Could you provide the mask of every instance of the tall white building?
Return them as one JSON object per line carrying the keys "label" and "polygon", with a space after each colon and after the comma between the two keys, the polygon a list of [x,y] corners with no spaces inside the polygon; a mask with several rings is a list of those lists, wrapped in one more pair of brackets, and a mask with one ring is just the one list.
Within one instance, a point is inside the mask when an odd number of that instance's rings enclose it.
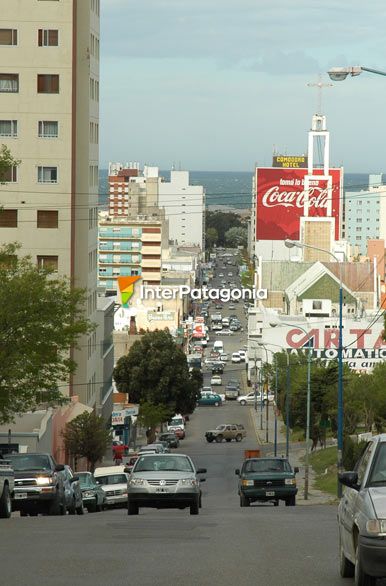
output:
{"label": "tall white building", "polygon": [[[86,312],[91,321],[97,322],[97,261],[99,102],[99,0],[2,0],[0,18],[0,143],[8,146],[13,156],[21,161],[20,166],[9,174],[8,182],[0,186],[0,204],[5,210],[0,216],[0,242],[21,242],[21,254],[29,254],[38,265],[52,267],[61,275],[67,275],[75,286],[87,289]],[[71,395],[79,395],[82,402],[92,406],[100,404],[103,392],[97,366],[100,357],[99,330],[80,340],[80,349],[73,353],[78,366],[67,391]]]}

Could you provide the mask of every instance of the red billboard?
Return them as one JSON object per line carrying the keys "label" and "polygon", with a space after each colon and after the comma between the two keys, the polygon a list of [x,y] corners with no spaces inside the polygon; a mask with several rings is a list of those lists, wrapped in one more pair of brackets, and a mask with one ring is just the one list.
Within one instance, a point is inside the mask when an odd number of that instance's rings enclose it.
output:
{"label": "red billboard", "polygon": [[[304,214],[304,206],[307,196],[305,189],[305,177],[309,171],[304,168],[256,168],[256,240],[282,240],[289,239],[298,240],[300,236],[300,219]],[[332,179],[332,188],[329,193],[326,179],[310,179],[308,194],[309,200],[309,208],[308,217],[324,217],[331,216],[335,218],[335,239],[340,240],[340,215],[342,192],[342,172],[341,168],[331,169],[329,173]],[[315,169],[313,175],[323,175],[323,169]]]}

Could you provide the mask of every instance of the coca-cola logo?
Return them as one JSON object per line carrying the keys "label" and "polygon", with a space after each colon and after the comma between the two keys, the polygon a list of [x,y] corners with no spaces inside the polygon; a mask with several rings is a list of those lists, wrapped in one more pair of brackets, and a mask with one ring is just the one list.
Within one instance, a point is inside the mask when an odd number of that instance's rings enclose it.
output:
{"label": "coca-cola logo", "polygon": [[309,201],[309,207],[313,207],[317,209],[326,209],[328,203],[329,191],[327,188],[313,187],[308,190],[308,196],[306,190],[298,191],[279,191],[279,187],[277,184],[266,191],[262,198],[262,205],[269,208],[281,206],[284,207],[295,207],[303,209],[307,196]]}

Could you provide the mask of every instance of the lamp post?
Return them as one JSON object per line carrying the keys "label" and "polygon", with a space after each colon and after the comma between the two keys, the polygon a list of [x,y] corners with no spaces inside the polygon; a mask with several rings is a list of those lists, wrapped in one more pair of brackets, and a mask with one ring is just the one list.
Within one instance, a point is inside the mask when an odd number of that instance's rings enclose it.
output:
{"label": "lamp post", "polygon": [[[338,264],[339,270],[339,326],[338,349],[338,406],[337,429],[337,442],[338,446],[337,463],[338,475],[342,472],[343,468],[342,457],[343,459],[343,353],[343,323],[342,319],[343,315],[343,297],[342,274],[342,264],[340,259],[333,253],[331,251],[314,246],[286,239],[285,244],[287,248],[291,248],[295,247],[300,248],[306,248],[316,250],[328,254],[335,259]],[[339,479],[337,488],[338,492],[338,497],[342,497],[342,488]]]}
{"label": "lamp post", "polygon": [[345,80],[348,76],[352,76],[352,77],[360,75],[363,71],[372,73],[383,76],[386,76],[386,72],[361,66],[353,66],[351,67],[334,67],[330,69],[327,73],[332,81],[341,81]]}
{"label": "lamp post", "polygon": [[[268,427],[269,421],[269,410],[268,391],[268,387],[267,389],[266,410],[266,443],[269,443],[269,431]],[[260,342],[257,344],[265,350],[266,358],[266,363],[268,366],[268,350],[264,344]],[[261,398],[261,408],[263,411],[263,388],[264,386],[262,384],[260,400]]]}

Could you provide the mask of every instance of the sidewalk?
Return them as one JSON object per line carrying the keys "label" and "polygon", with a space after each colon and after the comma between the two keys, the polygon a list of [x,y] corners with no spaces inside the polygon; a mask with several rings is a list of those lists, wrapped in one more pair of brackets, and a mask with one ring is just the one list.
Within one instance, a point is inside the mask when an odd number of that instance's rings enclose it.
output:
{"label": "sidewalk", "polygon": [[[290,442],[289,447],[289,458],[290,462],[293,467],[298,466],[297,483],[298,488],[297,505],[307,505],[336,504],[338,499],[329,494],[316,489],[314,485],[315,479],[315,475],[311,465],[309,468],[309,483],[308,500],[304,500],[305,467],[304,463],[306,451],[304,442]],[[256,413],[253,408],[250,408],[251,417],[254,427],[258,444],[262,447],[263,454],[269,456],[274,455],[274,406],[269,404],[268,425],[268,437],[269,443],[266,443],[266,407],[263,408],[262,426],[261,430],[261,412],[259,407]],[[281,432],[282,424],[281,417],[277,419],[277,452],[278,456],[285,455],[286,447],[286,440],[285,433]]]}

